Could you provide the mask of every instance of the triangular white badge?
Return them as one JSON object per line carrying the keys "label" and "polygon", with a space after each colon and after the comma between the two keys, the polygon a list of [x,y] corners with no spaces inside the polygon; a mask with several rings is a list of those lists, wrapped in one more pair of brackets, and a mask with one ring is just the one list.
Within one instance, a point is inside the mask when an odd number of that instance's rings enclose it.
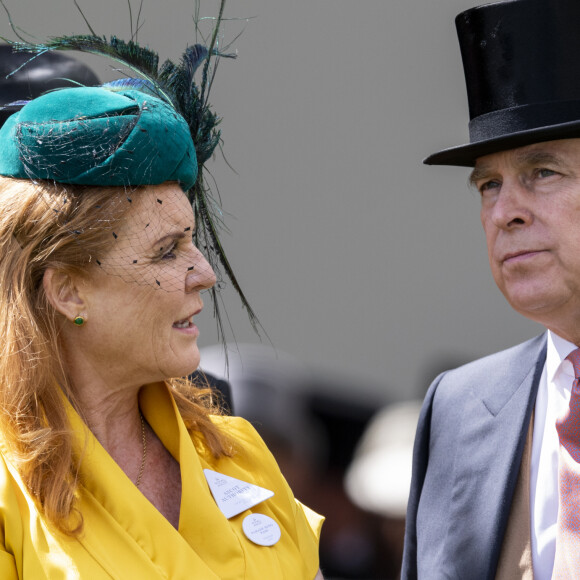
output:
{"label": "triangular white badge", "polygon": [[212,494],[219,508],[226,517],[228,519],[268,499],[274,495],[274,492],[258,486],[208,469],[203,470]]}

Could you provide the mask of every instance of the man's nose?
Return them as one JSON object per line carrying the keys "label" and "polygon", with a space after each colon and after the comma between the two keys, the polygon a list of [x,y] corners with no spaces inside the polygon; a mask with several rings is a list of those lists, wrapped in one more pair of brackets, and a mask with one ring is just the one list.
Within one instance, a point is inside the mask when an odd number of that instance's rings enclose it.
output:
{"label": "man's nose", "polygon": [[531,223],[533,216],[531,209],[531,194],[527,189],[523,183],[516,179],[504,181],[495,201],[492,210],[491,217],[496,227],[503,229],[511,229],[523,226]]}

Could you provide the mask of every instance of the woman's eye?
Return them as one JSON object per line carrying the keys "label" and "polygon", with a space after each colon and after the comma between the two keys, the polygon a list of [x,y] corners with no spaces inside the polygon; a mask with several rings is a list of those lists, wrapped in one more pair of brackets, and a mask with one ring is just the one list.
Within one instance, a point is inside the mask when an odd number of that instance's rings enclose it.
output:
{"label": "woman's eye", "polygon": [[171,244],[166,247],[160,249],[161,259],[163,260],[172,259],[176,258],[175,251],[177,244],[176,242],[172,242]]}

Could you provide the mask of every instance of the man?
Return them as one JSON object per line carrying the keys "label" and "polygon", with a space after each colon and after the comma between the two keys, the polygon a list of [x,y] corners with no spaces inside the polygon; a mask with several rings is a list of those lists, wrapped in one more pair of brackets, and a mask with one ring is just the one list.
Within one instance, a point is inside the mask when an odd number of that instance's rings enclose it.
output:
{"label": "man", "polygon": [[[580,344],[580,32],[580,2],[576,0],[512,0],[471,9],[457,16],[456,22],[465,71],[470,113],[470,143],[431,155],[425,163],[474,167],[470,179],[481,194],[481,215],[492,273],[499,288],[515,311],[544,325],[548,332],[530,341],[439,376],[431,386],[422,409],[415,444],[402,577],[436,579],[531,578],[580,578],[580,568],[573,555],[580,552],[580,538],[574,551],[560,539],[580,528],[566,528],[566,513],[577,527],[580,502],[568,507],[566,493],[574,493],[574,486],[558,488],[566,479],[560,472],[573,454],[559,439],[565,416],[572,416],[574,405],[567,406],[578,372],[569,356]],[[580,421],[576,420],[571,439],[580,440]],[[572,570],[564,573],[567,558]]]}

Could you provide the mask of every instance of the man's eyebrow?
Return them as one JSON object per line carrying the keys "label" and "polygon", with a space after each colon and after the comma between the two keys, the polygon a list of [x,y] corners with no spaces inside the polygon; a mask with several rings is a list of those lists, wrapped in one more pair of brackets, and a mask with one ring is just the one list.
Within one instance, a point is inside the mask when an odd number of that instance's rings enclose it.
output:
{"label": "man's eyebrow", "polygon": [[[542,165],[561,167],[563,163],[562,157],[545,150],[537,149],[539,150],[530,150],[514,151],[514,163],[521,168],[536,166],[544,166]],[[469,177],[469,184],[475,186],[478,181],[486,180],[493,172],[493,168],[487,164],[483,164],[474,168]]]}
{"label": "man's eyebrow", "polygon": [[490,175],[491,169],[486,165],[482,165],[480,166],[476,166],[472,171],[468,179],[470,185],[475,187],[477,182],[482,180],[486,178]]}

